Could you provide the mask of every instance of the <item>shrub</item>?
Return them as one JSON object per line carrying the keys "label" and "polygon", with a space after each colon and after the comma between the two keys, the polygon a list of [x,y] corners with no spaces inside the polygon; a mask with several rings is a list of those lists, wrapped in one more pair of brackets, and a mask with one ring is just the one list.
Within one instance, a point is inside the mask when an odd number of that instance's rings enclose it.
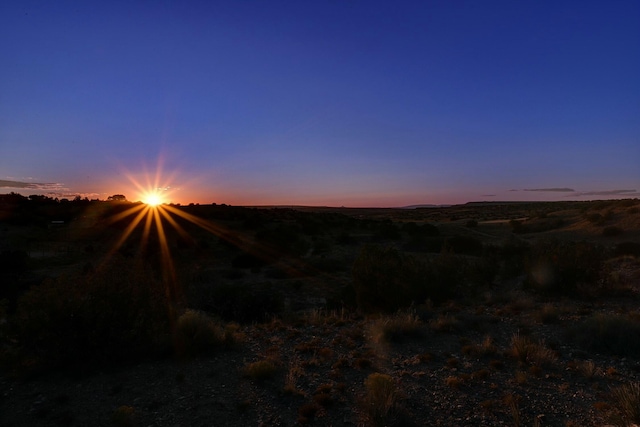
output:
{"label": "shrub", "polygon": [[201,355],[209,353],[224,343],[225,339],[224,329],[204,313],[193,310],[187,310],[184,314],[179,317],[177,322],[175,334],[179,354],[190,356]]}
{"label": "shrub", "polygon": [[27,357],[34,357],[44,365],[55,366],[87,363],[120,361],[157,354],[168,349],[170,326],[173,322],[173,304],[164,285],[154,277],[150,270],[129,260],[117,259],[103,266],[90,275],[62,277],[48,281],[31,289],[20,299],[14,321],[15,334]]}
{"label": "shrub", "polygon": [[630,356],[635,357],[640,356],[640,320],[634,317],[608,314],[596,314],[580,324],[573,327],[568,330],[568,337],[585,350],[611,354],[621,356]]}
{"label": "shrub", "polygon": [[276,365],[272,361],[268,360],[262,360],[247,364],[244,369],[244,375],[256,381],[263,381],[270,378],[274,375],[277,370]]}
{"label": "shrub", "polygon": [[29,257],[27,252],[21,251],[3,251],[0,255],[0,300],[6,300],[8,304],[8,311],[14,312],[19,296],[28,289],[29,283],[22,280],[24,275],[28,270]]}
{"label": "shrub", "polygon": [[464,292],[468,294],[472,293],[476,295],[492,285],[500,270],[500,261],[498,258],[497,254],[487,253],[481,257],[468,263],[465,276],[470,281],[472,286]]}
{"label": "shrub", "polygon": [[235,269],[247,269],[258,270],[268,264],[268,261],[253,254],[247,253],[241,253],[234,258],[232,262],[232,267]]}
{"label": "shrub", "polygon": [[470,236],[463,236],[454,236],[446,240],[445,246],[452,251],[457,254],[478,255],[482,254],[483,248],[482,242],[478,239],[474,237]]}
{"label": "shrub", "polygon": [[374,341],[379,343],[398,342],[408,338],[415,338],[421,336],[423,332],[423,325],[416,315],[408,313],[406,314],[399,313],[393,316],[380,318],[371,325],[371,334]]}
{"label": "shrub", "polygon": [[557,323],[559,320],[560,311],[555,305],[550,303],[546,303],[539,310],[534,313],[534,317],[541,323],[546,324]]}
{"label": "shrub", "polygon": [[567,242],[543,241],[534,245],[531,251],[526,268],[527,272],[526,284],[537,291],[547,294],[554,294],[575,295],[578,290],[589,293],[597,290],[602,284],[601,280],[605,258],[605,251],[599,246],[585,242]]}
{"label": "shrub", "polygon": [[241,284],[229,284],[209,285],[199,289],[198,298],[190,302],[190,306],[215,315],[227,321],[234,321],[242,323],[261,322],[276,314],[281,313],[284,308],[284,298],[280,290],[272,288],[270,282],[249,285]]}
{"label": "shrub", "polygon": [[298,409],[298,422],[301,424],[306,424],[310,422],[316,415],[320,408],[317,404],[313,403],[307,403],[303,405]]}
{"label": "shrub", "polygon": [[378,373],[372,373],[365,379],[366,396],[365,401],[366,409],[370,422],[376,426],[384,426],[388,424],[390,412],[397,403],[398,393],[396,386],[393,380],[389,375]]}
{"label": "shrub", "polygon": [[128,427],[136,425],[135,418],[135,409],[130,406],[121,406],[112,412],[112,421],[115,426],[122,427]]}
{"label": "shrub", "polygon": [[627,255],[640,256],[640,242],[626,241],[617,244],[615,250],[615,254],[619,256]]}
{"label": "shrub", "polygon": [[522,233],[526,232],[524,225],[522,220],[517,220],[513,219],[509,221],[509,225],[511,228],[513,233],[519,234]]}
{"label": "shrub", "polygon": [[403,225],[403,230],[408,234],[408,242],[404,245],[406,250],[418,252],[427,252],[436,253],[440,252],[444,243],[444,238],[439,237],[440,233],[439,229],[434,225],[426,223],[421,225],[417,225],[414,223],[407,223]]}
{"label": "shrub", "polygon": [[611,237],[619,235],[623,233],[622,229],[616,226],[608,226],[603,229],[602,234],[603,236],[607,237]]}
{"label": "shrub", "polygon": [[440,235],[439,229],[435,226],[431,224],[426,223],[419,225],[413,222],[408,222],[403,224],[402,230],[410,236],[429,237],[436,237]]}
{"label": "shrub", "polygon": [[591,213],[587,214],[586,218],[589,222],[594,224],[596,225],[600,225],[604,224],[605,220],[605,219],[601,214],[597,213]]}
{"label": "shrub", "polygon": [[506,277],[506,278],[515,277],[523,273],[525,269],[525,261],[531,250],[530,245],[527,241],[520,239],[514,236],[514,237],[504,243],[498,250],[499,254],[503,261],[503,268],[502,275]]}
{"label": "shrub", "polygon": [[435,301],[440,301],[452,294],[452,288],[455,284],[451,282],[459,277],[459,269],[455,265],[455,259],[450,257],[440,257],[438,262],[427,264],[418,262],[415,258],[403,254],[393,248],[387,248],[374,245],[367,245],[362,249],[353,266],[353,285],[356,295],[356,300],[359,308],[365,310],[379,309],[390,312],[395,311],[399,308],[407,306],[415,301],[423,301],[429,298]]}
{"label": "shrub", "polygon": [[306,253],[311,247],[310,241],[304,237],[301,227],[296,224],[279,224],[275,227],[271,228],[265,228],[257,232],[255,237],[257,242],[261,243],[264,250],[268,250],[272,251],[268,255],[275,257],[282,255],[300,256]]}
{"label": "shrub", "polygon": [[396,226],[389,219],[388,221],[384,221],[379,225],[375,235],[380,239],[385,240],[397,240],[401,238],[400,232]]}
{"label": "shrub", "polygon": [[420,235],[411,236],[404,246],[405,250],[410,251],[417,252],[440,253],[444,245],[445,239],[441,237],[432,237]]}

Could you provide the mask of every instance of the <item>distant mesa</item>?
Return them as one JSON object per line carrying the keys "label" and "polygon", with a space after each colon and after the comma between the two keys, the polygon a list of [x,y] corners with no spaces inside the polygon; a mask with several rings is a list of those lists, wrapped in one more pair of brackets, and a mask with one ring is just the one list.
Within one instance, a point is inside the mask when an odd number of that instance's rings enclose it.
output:
{"label": "distant mesa", "polygon": [[402,207],[400,208],[403,209],[413,209],[432,208],[436,208],[449,207],[453,205],[449,204],[444,204],[440,205],[432,204],[419,204],[415,205],[410,205]]}
{"label": "distant mesa", "polygon": [[583,192],[576,194],[579,196],[613,196],[617,195],[632,196],[636,196],[640,194],[637,190],[633,189],[629,190],[630,189],[622,189],[620,190],[609,190],[593,191]]}

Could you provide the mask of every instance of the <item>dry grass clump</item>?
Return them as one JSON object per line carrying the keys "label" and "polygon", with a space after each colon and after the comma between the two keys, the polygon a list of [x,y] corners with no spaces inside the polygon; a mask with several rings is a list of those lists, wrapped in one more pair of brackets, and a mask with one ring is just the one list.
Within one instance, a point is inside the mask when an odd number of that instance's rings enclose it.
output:
{"label": "dry grass clump", "polygon": [[[508,394],[503,399],[503,401],[508,407],[512,417],[513,423],[512,423],[514,427],[520,427],[522,424],[522,417],[520,407],[519,409],[520,396],[516,395]],[[540,425],[538,423],[534,423],[534,426]]]}
{"label": "dry grass clump", "polygon": [[246,365],[243,370],[243,373],[245,377],[252,379],[256,381],[263,381],[273,377],[277,370],[277,366],[270,360],[261,360],[259,361],[253,362]]}
{"label": "dry grass clump", "polygon": [[462,385],[464,381],[461,377],[457,376],[450,376],[445,379],[445,384],[450,387],[453,388],[457,389]]}
{"label": "dry grass clump", "polygon": [[416,315],[409,313],[399,313],[395,315],[381,318],[373,323],[370,328],[371,337],[374,342],[381,343],[398,342],[406,339],[420,337],[423,332],[423,324]]}
{"label": "dry grass clump", "polygon": [[446,315],[441,315],[436,319],[432,320],[429,325],[432,330],[439,332],[456,332],[461,328],[461,324],[458,319],[452,316],[445,314]]}
{"label": "dry grass clump", "polygon": [[490,375],[490,374],[489,370],[485,369],[481,369],[476,371],[475,371],[471,374],[471,378],[474,379],[483,380],[487,379]]}
{"label": "dry grass clump", "polygon": [[384,426],[388,424],[390,413],[397,403],[398,397],[398,391],[395,383],[389,375],[378,373],[373,373],[368,376],[365,381],[366,395],[365,400],[366,412],[372,425],[377,426]]}
{"label": "dry grass clump", "polygon": [[534,318],[541,323],[546,324],[554,324],[559,322],[560,310],[554,305],[550,303],[545,303],[539,310],[534,313]]}
{"label": "dry grass clump", "polygon": [[321,384],[317,389],[313,397],[314,402],[323,407],[326,408],[333,404],[334,400],[331,394],[332,389],[332,385],[327,383],[328,384]]}
{"label": "dry grass clump", "polygon": [[590,360],[586,361],[576,361],[576,370],[581,373],[584,377],[588,379],[592,379],[596,376],[601,374],[602,371],[598,368],[594,362]]}
{"label": "dry grass clump", "polygon": [[531,310],[535,305],[535,301],[530,296],[522,294],[516,294],[511,301],[507,306],[507,310],[512,313],[519,313],[525,311]]}
{"label": "dry grass clump", "polygon": [[373,362],[369,358],[363,357],[360,357],[356,358],[353,364],[354,367],[358,369],[366,369],[372,366]]}
{"label": "dry grass clump", "polygon": [[130,406],[123,405],[114,410],[111,415],[111,419],[113,424],[118,427],[131,427],[136,424],[135,409]]}
{"label": "dry grass clump", "polygon": [[522,363],[529,363],[541,366],[552,364],[557,358],[554,352],[550,349],[544,346],[541,342],[537,343],[533,341],[527,336],[517,333],[512,336],[510,354]]}
{"label": "dry grass clump", "polygon": [[462,353],[468,355],[478,356],[480,357],[493,355],[497,353],[497,349],[493,341],[492,337],[486,336],[482,342],[478,344],[473,344],[465,345],[462,349]]}
{"label": "dry grass clump", "polygon": [[297,380],[304,375],[304,370],[301,365],[300,358],[294,357],[289,363],[289,367],[285,379],[284,392],[288,394],[297,395],[301,395],[305,393],[297,387]]}
{"label": "dry grass clump", "polygon": [[230,324],[224,327],[204,313],[196,310],[188,310],[179,317],[176,326],[175,335],[178,354],[189,356],[205,355],[224,345],[228,346],[233,345],[240,341],[242,336],[239,330],[239,326],[235,324]]}
{"label": "dry grass clump", "polygon": [[511,343],[511,347],[510,351],[511,355],[517,359],[522,362],[526,362],[530,349],[533,344],[531,340],[528,336],[523,336],[517,333],[512,336]]}
{"label": "dry grass clump", "polygon": [[516,371],[514,378],[515,382],[520,385],[524,384],[527,382],[528,378],[527,372],[523,371]]}
{"label": "dry grass clump", "polygon": [[313,403],[307,403],[303,405],[298,409],[298,424],[309,424],[316,415],[320,408],[317,404]]}
{"label": "dry grass clump", "polygon": [[304,323],[316,326],[328,325],[341,326],[350,318],[350,316],[345,308],[338,310],[329,310],[321,308],[317,308],[308,311],[303,314],[302,319]]}
{"label": "dry grass clump", "polygon": [[632,383],[626,384],[611,390],[611,398],[614,411],[612,415],[612,422],[618,426],[628,426],[640,423],[640,383]]}

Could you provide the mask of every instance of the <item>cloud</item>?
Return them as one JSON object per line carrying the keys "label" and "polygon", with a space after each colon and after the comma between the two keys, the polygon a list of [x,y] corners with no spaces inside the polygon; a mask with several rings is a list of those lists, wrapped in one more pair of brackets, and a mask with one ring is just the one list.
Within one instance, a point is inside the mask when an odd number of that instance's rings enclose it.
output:
{"label": "cloud", "polygon": [[15,188],[31,190],[40,191],[63,191],[68,190],[63,184],[59,183],[41,183],[29,182],[6,180],[0,180],[0,188]]}
{"label": "cloud", "polygon": [[493,194],[483,194],[482,197],[494,197],[497,195]]}
{"label": "cloud", "polygon": [[537,188],[535,189],[525,189],[522,191],[535,192],[575,192],[575,190],[570,188]]}
{"label": "cloud", "polygon": [[629,190],[630,189],[623,189],[621,190],[610,190],[592,191],[576,193],[575,196],[613,196],[617,195],[632,196],[630,195],[636,196],[640,194],[637,190],[633,189]]}

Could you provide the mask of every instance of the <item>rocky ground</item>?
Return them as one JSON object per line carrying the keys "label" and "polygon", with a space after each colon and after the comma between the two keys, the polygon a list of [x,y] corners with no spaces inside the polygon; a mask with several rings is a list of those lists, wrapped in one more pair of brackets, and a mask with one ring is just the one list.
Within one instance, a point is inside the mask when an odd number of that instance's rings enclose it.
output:
{"label": "rocky ground", "polygon": [[[1,377],[0,426],[92,425],[97,426],[183,426],[238,425],[286,426],[300,424],[323,425],[428,425],[457,426],[504,425],[593,426],[609,424],[617,409],[610,390],[639,380],[640,360],[586,352],[568,339],[567,330],[596,313],[626,313],[638,310],[635,296],[587,301],[560,300],[549,301],[511,290],[507,295],[486,295],[483,304],[452,303],[438,308],[420,307],[412,312],[393,316],[366,317],[317,310],[306,314],[241,328],[242,341],[234,348],[196,359],[155,361],[79,374],[51,373],[30,378],[17,378],[7,375]],[[381,398],[364,383],[374,372],[390,376],[391,389]]]}

